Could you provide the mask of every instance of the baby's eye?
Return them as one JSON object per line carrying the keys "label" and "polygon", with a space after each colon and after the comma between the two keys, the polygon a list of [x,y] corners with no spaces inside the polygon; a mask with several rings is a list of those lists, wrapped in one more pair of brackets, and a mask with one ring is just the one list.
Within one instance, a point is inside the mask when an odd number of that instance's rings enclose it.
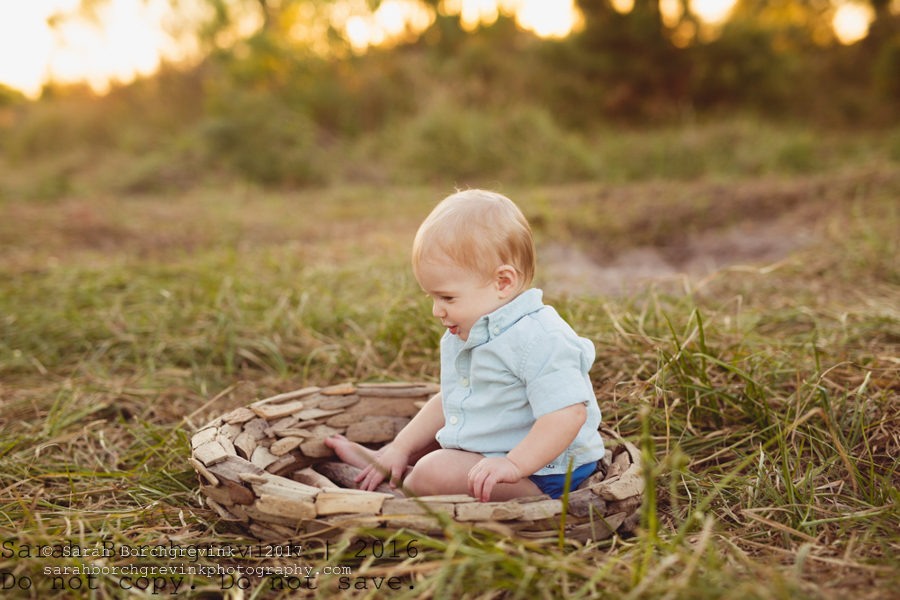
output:
{"label": "baby's eye", "polygon": [[448,296],[442,296],[441,299],[443,301],[450,302],[455,298]]}

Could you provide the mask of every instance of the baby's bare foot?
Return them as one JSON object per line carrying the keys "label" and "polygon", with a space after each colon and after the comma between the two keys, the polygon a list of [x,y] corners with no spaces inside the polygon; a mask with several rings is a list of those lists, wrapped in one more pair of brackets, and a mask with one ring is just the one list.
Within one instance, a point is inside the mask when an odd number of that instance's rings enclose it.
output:
{"label": "baby's bare foot", "polygon": [[358,443],[352,442],[342,435],[338,434],[324,439],[325,445],[333,449],[338,456],[343,462],[362,469],[369,465],[374,459],[374,452]]}

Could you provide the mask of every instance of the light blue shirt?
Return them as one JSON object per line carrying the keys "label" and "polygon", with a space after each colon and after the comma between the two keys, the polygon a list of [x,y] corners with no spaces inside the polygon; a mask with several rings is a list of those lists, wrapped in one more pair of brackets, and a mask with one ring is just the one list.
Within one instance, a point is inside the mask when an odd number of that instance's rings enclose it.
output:
{"label": "light blue shirt", "polygon": [[435,437],[442,447],[479,453],[489,457],[504,456],[523,440],[539,417],[578,403],[584,403],[587,409],[587,419],[572,444],[554,461],[537,471],[537,475],[565,474],[571,457],[574,467],[598,460],[604,453],[603,442],[597,431],[601,418],[588,373],[596,356],[593,345],[589,340],[579,337],[552,307],[542,304],[542,290],[532,289],[522,293],[511,302],[475,322],[465,343],[456,335],[446,332],[441,341],[441,388],[445,424]]}

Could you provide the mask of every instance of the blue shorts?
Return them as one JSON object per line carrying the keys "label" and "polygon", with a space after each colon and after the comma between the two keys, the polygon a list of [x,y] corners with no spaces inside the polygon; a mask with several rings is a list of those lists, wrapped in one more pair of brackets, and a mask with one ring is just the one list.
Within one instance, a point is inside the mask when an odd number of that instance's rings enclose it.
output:
{"label": "blue shorts", "polygon": [[[566,477],[566,473],[558,475],[533,475],[528,478],[535,483],[543,493],[550,495],[554,500],[563,496]],[[573,471],[571,477],[570,491],[574,489],[594,472],[597,466],[597,461],[580,466]]]}

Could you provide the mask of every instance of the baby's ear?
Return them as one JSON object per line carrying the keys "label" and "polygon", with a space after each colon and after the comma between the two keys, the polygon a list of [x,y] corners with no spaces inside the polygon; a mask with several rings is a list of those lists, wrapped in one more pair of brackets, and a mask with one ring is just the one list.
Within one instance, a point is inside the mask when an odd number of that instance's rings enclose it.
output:
{"label": "baby's ear", "polygon": [[518,283],[519,276],[516,270],[509,265],[501,265],[496,272],[496,282],[499,294],[501,299],[505,299],[515,292],[518,288]]}

